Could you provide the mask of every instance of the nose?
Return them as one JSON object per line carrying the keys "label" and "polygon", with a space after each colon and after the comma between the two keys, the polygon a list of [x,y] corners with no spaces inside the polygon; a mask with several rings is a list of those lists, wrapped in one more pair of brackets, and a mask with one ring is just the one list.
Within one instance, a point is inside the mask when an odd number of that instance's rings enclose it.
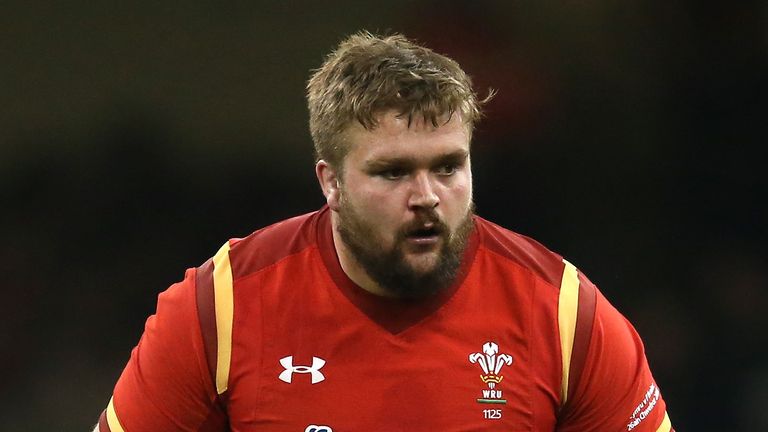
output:
{"label": "nose", "polygon": [[431,209],[437,207],[440,201],[433,184],[433,180],[429,174],[424,172],[416,174],[413,178],[413,183],[408,205],[412,209]]}

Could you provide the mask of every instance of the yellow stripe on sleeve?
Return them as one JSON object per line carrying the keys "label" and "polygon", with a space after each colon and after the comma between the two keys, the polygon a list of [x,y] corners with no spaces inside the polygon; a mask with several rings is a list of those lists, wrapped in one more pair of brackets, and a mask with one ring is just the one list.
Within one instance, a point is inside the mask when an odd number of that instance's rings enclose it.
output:
{"label": "yellow stripe on sleeve", "polygon": [[226,242],[220,249],[213,258],[214,268],[213,272],[214,294],[217,340],[216,385],[217,393],[221,394],[227,390],[231,358],[233,315],[233,279],[229,255],[229,242]]}
{"label": "yellow stripe on sleeve", "polygon": [[562,363],[561,404],[563,405],[567,402],[570,366],[576,326],[578,307],[579,282],[576,267],[564,259],[565,266],[560,288],[558,306],[558,323],[560,336]]}
{"label": "yellow stripe on sleeve", "polygon": [[661,424],[657,430],[655,431],[658,432],[669,432],[672,428],[671,421],[669,417],[667,412],[665,412],[664,418]]}
{"label": "yellow stripe on sleeve", "polygon": [[112,396],[108,404],[106,415],[107,419],[107,423],[111,432],[125,432],[119,421],[115,410]]}

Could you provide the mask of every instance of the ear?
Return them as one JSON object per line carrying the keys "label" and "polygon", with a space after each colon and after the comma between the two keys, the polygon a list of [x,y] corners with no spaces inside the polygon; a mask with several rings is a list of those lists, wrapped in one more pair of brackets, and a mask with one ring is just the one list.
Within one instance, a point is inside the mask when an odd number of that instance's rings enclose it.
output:
{"label": "ear", "polygon": [[339,209],[340,193],[339,187],[340,179],[336,170],[325,161],[321,159],[317,162],[315,167],[316,175],[328,205],[331,210],[336,211]]}

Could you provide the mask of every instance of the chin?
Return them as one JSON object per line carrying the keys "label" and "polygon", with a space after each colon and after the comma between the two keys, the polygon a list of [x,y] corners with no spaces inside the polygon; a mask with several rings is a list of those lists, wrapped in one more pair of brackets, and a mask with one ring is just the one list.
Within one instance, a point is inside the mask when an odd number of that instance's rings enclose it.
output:
{"label": "chin", "polygon": [[435,270],[437,266],[438,260],[438,256],[434,253],[430,253],[429,256],[414,257],[405,261],[409,264],[409,266],[414,273],[422,276],[431,272]]}

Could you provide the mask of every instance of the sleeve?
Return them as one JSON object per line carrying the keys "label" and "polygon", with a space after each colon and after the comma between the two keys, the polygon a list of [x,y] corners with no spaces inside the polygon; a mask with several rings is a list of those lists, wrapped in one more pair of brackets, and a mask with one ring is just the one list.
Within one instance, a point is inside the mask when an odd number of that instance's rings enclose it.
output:
{"label": "sleeve", "polygon": [[604,297],[588,279],[580,274],[578,279],[582,289],[594,292],[594,312],[589,340],[578,383],[561,412],[557,432],[619,431],[646,432],[674,432],[659,388],[653,378],[646,359],[643,344],[635,329]]}
{"label": "sleeve", "polygon": [[130,358],[117,383],[111,398],[99,421],[101,432],[188,431],[226,431],[226,418],[223,405],[219,399],[210,373],[198,310],[196,290],[196,269],[191,269],[186,272],[184,280],[175,284],[159,295],[156,313],[147,320],[144,332],[137,346],[133,349]]}

